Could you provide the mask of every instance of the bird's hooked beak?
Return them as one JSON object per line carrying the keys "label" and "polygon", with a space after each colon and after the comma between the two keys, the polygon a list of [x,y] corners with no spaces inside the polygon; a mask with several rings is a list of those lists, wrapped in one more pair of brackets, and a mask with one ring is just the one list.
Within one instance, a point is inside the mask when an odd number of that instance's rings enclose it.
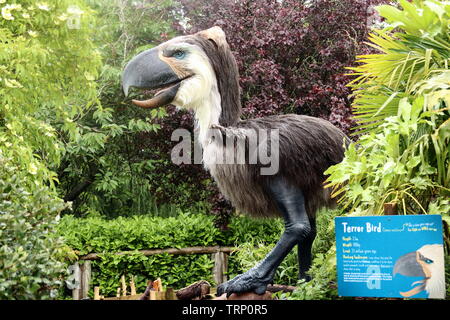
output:
{"label": "bird's hooked beak", "polygon": [[135,105],[144,108],[154,108],[164,106],[170,104],[174,99],[177,93],[181,83],[185,78],[180,78],[172,69],[169,64],[161,59],[158,47],[145,51],[139,54],[129,61],[124,70],[122,76],[122,86],[125,96],[127,96],[131,87],[143,89],[161,89],[155,94],[153,98],[144,101],[132,100]]}
{"label": "bird's hooked beak", "polygon": [[414,285],[420,283],[419,285],[410,290],[406,292],[400,292],[401,295],[405,297],[410,297],[419,293],[425,289],[425,284],[427,279],[431,277],[431,274],[424,261],[422,256],[418,251],[414,251],[406,254],[400,257],[395,263],[393,272],[394,276],[398,273],[405,276],[416,277],[423,277],[425,280],[415,282],[411,285]]}

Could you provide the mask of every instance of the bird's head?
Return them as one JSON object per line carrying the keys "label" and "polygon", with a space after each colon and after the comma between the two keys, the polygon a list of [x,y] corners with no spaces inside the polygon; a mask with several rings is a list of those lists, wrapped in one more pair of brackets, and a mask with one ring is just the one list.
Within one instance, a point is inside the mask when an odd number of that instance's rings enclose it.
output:
{"label": "bird's head", "polygon": [[217,26],[191,35],[176,37],[153,48],[140,53],[129,61],[122,74],[122,87],[126,96],[131,87],[143,89],[157,90],[154,96],[144,101],[132,100],[135,105],[145,108],[154,108],[171,104],[181,108],[189,109],[198,112],[200,108],[216,108],[215,112],[224,120],[232,114],[239,116],[240,111],[238,77],[238,71],[236,62],[227,43],[225,35],[222,29]]}
{"label": "bird's head", "polygon": [[[443,287],[445,285],[444,276],[444,263],[443,246],[438,244],[433,244],[431,245],[425,245],[416,251],[408,253],[402,256],[396,261],[393,271],[394,275],[399,274],[412,277],[423,277],[423,281],[419,281],[420,285],[415,287],[407,292],[401,292],[402,296],[406,297],[410,297],[419,293],[425,289],[430,295],[440,295],[445,294]],[[414,286],[417,283],[413,283]]]}

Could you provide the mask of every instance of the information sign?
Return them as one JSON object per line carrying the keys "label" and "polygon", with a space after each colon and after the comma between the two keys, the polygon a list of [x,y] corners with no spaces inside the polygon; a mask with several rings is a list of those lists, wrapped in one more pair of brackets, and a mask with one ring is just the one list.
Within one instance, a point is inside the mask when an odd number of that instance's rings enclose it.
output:
{"label": "information sign", "polygon": [[335,217],[337,266],[338,280],[338,295],[343,296],[423,298],[445,298],[445,277],[442,222],[441,215],[398,215],[394,216]]}

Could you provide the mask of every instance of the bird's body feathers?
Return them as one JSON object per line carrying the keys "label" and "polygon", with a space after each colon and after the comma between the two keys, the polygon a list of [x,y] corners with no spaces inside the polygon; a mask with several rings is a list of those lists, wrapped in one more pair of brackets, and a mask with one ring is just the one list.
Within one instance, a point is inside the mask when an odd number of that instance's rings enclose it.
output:
{"label": "bird's body feathers", "polygon": [[[258,133],[269,131],[266,135],[270,137],[271,130],[277,130],[279,146],[278,150],[279,160],[277,173],[273,175],[265,175],[261,174],[262,163],[249,164],[247,155],[245,164],[206,164],[207,168],[217,183],[221,192],[240,212],[259,217],[263,217],[280,215],[279,211],[267,190],[267,186],[274,178],[283,177],[287,182],[303,191],[305,195],[307,212],[309,216],[313,216],[320,207],[332,204],[328,191],[323,189],[323,183],[325,179],[323,172],[330,166],[338,163],[342,160],[344,152],[344,145],[348,142],[348,138],[338,129],[323,119],[293,114],[287,114],[240,121],[232,127],[226,127],[220,128],[227,137],[235,135],[237,139],[247,139],[252,136],[257,135],[258,145],[258,150],[262,149],[261,145],[267,142],[258,135]],[[211,147],[213,153],[217,154],[226,153],[225,148],[233,148],[233,146],[221,146],[208,145],[204,146],[206,158]],[[249,155],[249,145],[247,140],[246,147]]]}

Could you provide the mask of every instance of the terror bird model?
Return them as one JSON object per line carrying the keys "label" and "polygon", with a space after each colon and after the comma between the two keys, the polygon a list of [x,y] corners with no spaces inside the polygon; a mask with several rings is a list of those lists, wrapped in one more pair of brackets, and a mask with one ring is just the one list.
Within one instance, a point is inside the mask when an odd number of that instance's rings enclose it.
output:
{"label": "terror bird model", "polygon": [[[316,234],[315,214],[320,207],[333,205],[329,193],[323,187],[324,177],[323,172],[330,166],[339,163],[342,159],[347,138],[341,131],[324,119],[292,114],[245,120],[240,119],[241,110],[238,67],[227,42],[224,32],[218,26],[191,35],[177,37],[135,56],[125,67],[122,77],[122,86],[126,96],[130,87],[145,89],[160,89],[153,98],[143,101],[132,100],[135,105],[145,108],[154,108],[170,104],[194,111],[205,166],[215,180],[221,192],[240,211],[257,217],[282,216],[285,222],[285,231],[271,252],[259,263],[248,271],[218,286],[218,295],[245,292],[264,293],[268,284],[272,283],[276,269],[289,252],[297,245],[299,260],[299,278],[309,280],[307,272],[311,265],[311,247]],[[279,169],[274,174],[261,175],[261,162],[251,163],[247,155],[245,163],[224,163],[217,160],[219,155],[230,151],[235,145],[219,143],[219,139],[215,139],[215,132],[219,131],[223,136],[246,140],[245,146],[249,149],[249,141],[256,137],[257,141],[256,148],[268,148],[264,143],[271,139],[262,139],[259,133],[265,130],[278,132],[277,148],[274,154],[278,155]]]}

